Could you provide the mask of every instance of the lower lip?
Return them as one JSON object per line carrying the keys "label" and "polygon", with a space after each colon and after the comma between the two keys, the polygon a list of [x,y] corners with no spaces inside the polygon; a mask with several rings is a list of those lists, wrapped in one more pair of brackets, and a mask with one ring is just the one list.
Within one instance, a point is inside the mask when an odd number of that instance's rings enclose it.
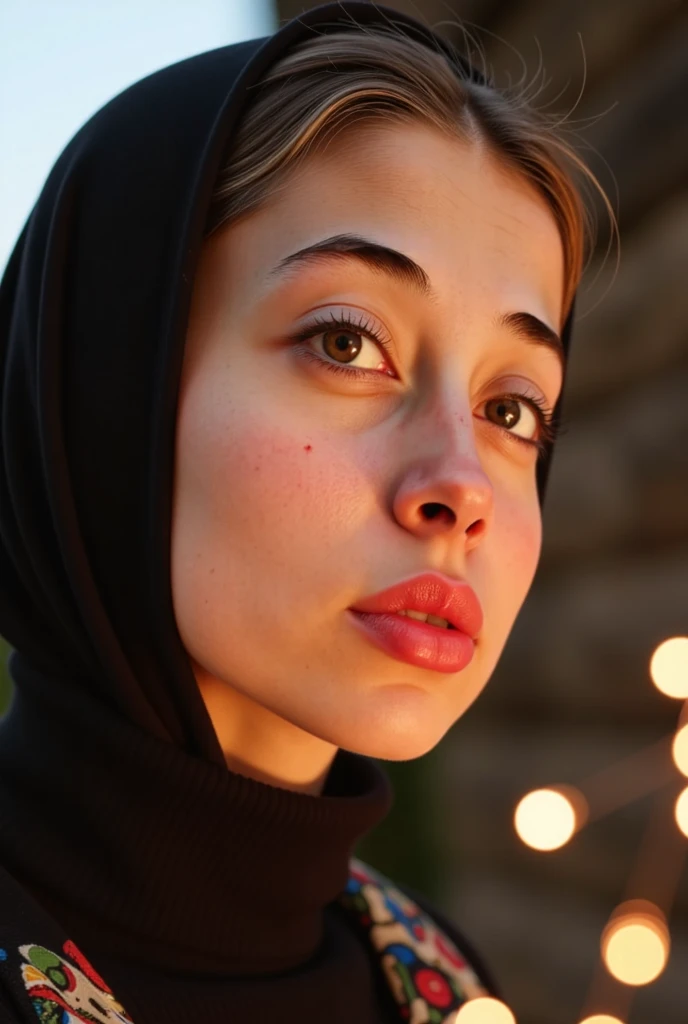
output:
{"label": "lower lip", "polygon": [[474,654],[475,642],[469,635],[459,630],[440,627],[394,613],[367,613],[351,610],[354,622],[375,645],[393,657],[413,665],[445,673],[457,673],[469,664]]}

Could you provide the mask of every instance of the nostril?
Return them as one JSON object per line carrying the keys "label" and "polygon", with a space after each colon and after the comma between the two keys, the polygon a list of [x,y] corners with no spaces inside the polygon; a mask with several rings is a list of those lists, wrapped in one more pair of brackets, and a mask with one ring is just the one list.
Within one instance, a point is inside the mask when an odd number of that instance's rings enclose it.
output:
{"label": "nostril", "polygon": [[485,528],[485,521],[482,519],[478,519],[467,528],[466,533],[467,537],[476,538],[481,536]]}
{"label": "nostril", "polygon": [[428,520],[440,519],[444,521],[448,521],[453,524],[456,519],[455,515],[449,507],[441,503],[430,502],[423,504],[422,509],[424,517]]}

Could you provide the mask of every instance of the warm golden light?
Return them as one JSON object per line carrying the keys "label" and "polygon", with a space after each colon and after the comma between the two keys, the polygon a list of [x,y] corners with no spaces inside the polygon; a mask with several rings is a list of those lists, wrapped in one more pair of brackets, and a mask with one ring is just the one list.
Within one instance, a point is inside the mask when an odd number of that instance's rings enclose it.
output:
{"label": "warm golden light", "polygon": [[542,851],[548,851],[557,849],[566,844],[587,815],[587,805],[581,793],[571,787],[552,787],[535,790],[527,794],[519,801],[514,814],[514,827],[521,840],[530,847]]}
{"label": "warm golden light", "polygon": [[678,770],[684,775],[688,777],[688,723],[678,730],[674,738],[672,746],[672,756]]}
{"label": "warm golden light", "polygon": [[580,1024],[624,1024],[619,1018],[604,1014],[603,1014],[585,1018]]}
{"label": "warm golden light", "polygon": [[662,643],[655,649],[650,662],[650,673],[655,686],[667,696],[679,699],[688,699],[688,637],[682,636],[668,639]]}
{"label": "warm golden light", "polygon": [[661,974],[667,963],[670,946],[669,933],[664,916],[659,908],[645,900],[634,900],[621,905],[614,913],[603,933],[601,947],[603,960],[610,973],[624,984],[636,986],[649,984]]}
{"label": "warm golden light", "polygon": [[481,997],[467,1001],[457,1013],[455,1019],[456,1024],[516,1024],[513,1014],[503,1002],[490,997]]}
{"label": "warm golden light", "polygon": [[683,834],[688,838],[688,787],[686,787],[679,795],[676,801],[675,808],[675,817],[678,827]]}

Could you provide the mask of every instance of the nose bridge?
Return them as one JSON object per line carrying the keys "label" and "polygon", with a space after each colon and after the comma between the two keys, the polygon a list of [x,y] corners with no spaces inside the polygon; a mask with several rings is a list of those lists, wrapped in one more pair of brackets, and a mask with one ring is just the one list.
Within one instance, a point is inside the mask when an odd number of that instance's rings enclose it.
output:
{"label": "nose bridge", "polygon": [[410,430],[415,440],[414,446],[420,457],[424,453],[430,460],[435,453],[440,463],[455,469],[462,467],[469,471],[471,467],[481,468],[476,441],[472,406],[468,385],[457,382],[450,384],[448,374],[447,379],[439,384],[425,400],[423,406],[418,409]]}
{"label": "nose bridge", "polygon": [[422,536],[447,532],[465,536],[467,546],[475,546],[485,533],[492,515],[493,496],[491,483],[482,465],[477,443],[469,386],[453,378],[437,385],[420,406],[416,407],[407,424],[408,433],[403,466],[394,500],[395,517],[403,527]]}

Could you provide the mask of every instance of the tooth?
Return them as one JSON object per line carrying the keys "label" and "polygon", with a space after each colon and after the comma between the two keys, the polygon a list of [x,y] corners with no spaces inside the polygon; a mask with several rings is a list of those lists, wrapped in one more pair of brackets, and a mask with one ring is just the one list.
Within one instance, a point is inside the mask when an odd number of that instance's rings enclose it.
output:
{"label": "tooth", "polygon": [[422,613],[414,610],[406,610],[406,616],[410,617],[419,621],[427,621],[428,617],[426,613]]}
{"label": "tooth", "polygon": [[428,614],[427,617],[427,622],[434,625],[442,627],[447,628],[449,624],[447,620],[443,618],[434,615]]}

